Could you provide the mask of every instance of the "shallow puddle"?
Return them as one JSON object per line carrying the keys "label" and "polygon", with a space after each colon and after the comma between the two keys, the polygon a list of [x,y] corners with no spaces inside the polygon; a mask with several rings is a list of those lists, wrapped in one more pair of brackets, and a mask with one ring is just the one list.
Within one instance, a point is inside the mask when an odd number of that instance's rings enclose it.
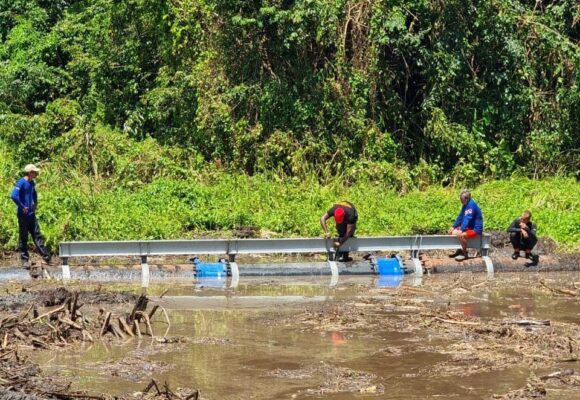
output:
{"label": "shallow puddle", "polygon": [[[171,387],[187,387],[199,389],[203,399],[281,399],[310,398],[341,399],[427,399],[438,398],[483,399],[524,386],[531,371],[521,367],[455,376],[431,376],[430,371],[443,362],[452,362],[450,354],[440,350],[455,343],[438,337],[431,337],[418,329],[412,333],[399,331],[393,326],[384,325],[381,329],[351,328],[347,321],[340,329],[315,331],[294,319],[307,308],[317,313],[323,305],[344,299],[362,312],[389,313],[389,308],[367,312],[364,301],[393,299],[399,287],[384,287],[375,277],[352,277],[341,279],[337,286],[329,286],[328,277],[254,278],[246,280],[236,287],[178,282],[153,289],[166,292],[157,302],[167,309],[171,323],[168,337],[183,336],[189,338],[186,343],[162,344],[148,338],[111,345],[98,341],[79,350],[33,355],[44,371],[74,377],[73,389],[115,395],[141,391],[153,377],[159,383],[167,382]],[[483,285],[463,295],[453,283],[463,278],[459,275],[425,276],[419,285],[408,277],[401,284],[417,290],[416,302],[428,301],[454,311],[483,318],[544,319],[579,323],[580,309],[577,298],[557,297],[535,293],[527,287],[534,278],[521,274],[496,276],[513,283],[506,288],[486,290],[484,275],[469,275],[470,285]],[[580,281],[580,273],[544,275],[554,285]],[[164,320],[157,315],[153,328],[160,336],[165,330]],[[572,399],[577,393],[563,392],[552,398]],[[397,310],[402,318],[415,312],[411,306],[406,311]],[[456,291],[452,302],[449,295]]]}

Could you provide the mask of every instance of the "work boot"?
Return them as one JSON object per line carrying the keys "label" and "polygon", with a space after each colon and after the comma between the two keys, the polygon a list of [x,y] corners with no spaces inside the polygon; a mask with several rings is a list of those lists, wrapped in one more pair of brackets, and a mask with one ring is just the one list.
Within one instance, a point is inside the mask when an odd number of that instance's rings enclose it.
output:
{"label": "work boot", "polygon": [[537,266],[539,262],[539,256],[531,253],[527,254],[526,253],[526,258],[530,261],[525,264],[526,267]]}
{"label": "work boot", "polygon": [[455,252],[449,255],[449,258],[456,258],[458,256],[463,255],[463,253],[462,249],[457,249]]}
{"label": "work boot", "polygon": [[468,257],[468,256],[467,252],[459,251],[459,253],[455,258],[455,260],[459,262],[462,261],[466,260]]}
{"label": "work boot", "polygon": [[21,264],[23,269],[27,270],[30,270],[30,264],[28,260],[22,260]]}
{"label": "work boot", "polygon": [[520,255],[519,252],[514,252],[511,257],[513,260],[517,260],[518,259]]}

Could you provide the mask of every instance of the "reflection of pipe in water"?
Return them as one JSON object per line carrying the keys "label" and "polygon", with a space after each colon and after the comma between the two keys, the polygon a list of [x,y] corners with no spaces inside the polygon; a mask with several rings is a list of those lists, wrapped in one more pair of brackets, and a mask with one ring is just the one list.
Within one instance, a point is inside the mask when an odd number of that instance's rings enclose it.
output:
{"label": "reflection of pipe in water", "polygon": [[196,285],[195,283],[196,288],[226,288],[227,278],[223,277],[198,277],[196,280]]}
{"label": "reflection of pipe in water", "polygon": [[401,274],[397,275],[383,275],[376,278],[375,283],[376,287],[381,288],[392,288],[400,286],[402,284],[404,276]]}
{"label": "reflection of pipe in water", "polygon": [[[333,287],[337,285],[341,273],[346,275],[357,274],[375,274],[381,277],[376,282],[377,286],[382,287],[395,287],[401,285],[406,268],[400,256],[396,256],[377,258],[370,254],[362,258],[370,262],[361,266],[360,263],[355,266],[351,265],[338,265],[337,261],[329,260],[326,262],[327,269],[315,267],[295,269],[266,267],[248,266],[240,269],[236,262],[220,259],[219,263],[207,264],[202,263],[196,258],[191,261],[195,260],[197,269],[202,272],[207,276],[214,275],[220,278],[223,271],[227,271],[227,276],[231,276],[229,287],[236,288],[239,284],[239,279],[240,275],[249,276],[268,276],[272,275],[281,276],[320,274],[325,275],[330,271],[331,278],[329,283],[329,287]],[[226,281],[221,280],[206,280],[199,283],[198,287],[226,287]],[[415,286],[421,285],[422,281],[420,276],[415,276]],[[224,267],[222,270],[222,263]]]}
{"label": "reflection of pipe in water", "polygon": [[331,280],[329,284],[330,287],[333,287],[337,285],[339,276],[337,263],[334,261],[330,261],[329,259],[328,263],[331,271]]}
{"label": "reflection of pipe in water", "polygon": [[413,286],[418,287],[422,285],[422,275],[413,275],[413,276],[411,284]]}

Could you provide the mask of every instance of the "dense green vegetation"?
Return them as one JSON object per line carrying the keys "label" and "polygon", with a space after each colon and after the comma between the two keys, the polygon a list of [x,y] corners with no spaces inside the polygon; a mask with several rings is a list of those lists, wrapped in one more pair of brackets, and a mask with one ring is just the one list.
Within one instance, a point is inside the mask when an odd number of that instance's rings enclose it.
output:
{"label": "dense green vegetation", "polygon": [[[204,231],[252,225],[280,234],[317,235],[319,214],[337,198],[351,198],[361,210],[360,235],[443,231],[456,212],[456,190],[444,187],[474,186],[486,213],[488,229],[501,229],[525,207],[534,208],[543,232],[561,243],[579,245],[577,182],[580,169],[580,93],[577,76],[580,65],[580,6],[577,1],[481,0],[0,0],[0,186],[7,194],[23,165],[33,162],[45,167],[38,186],[42,193],[42,223],[51,245],[62,239],[109,239],[186,237]],[[2,197],[0,212],[0,246],[15,247],[14,205]]]}
{"label": "dense green vegetation", "polygon": [[[424,191],[416,190],[402,196],[393,191],[388,185],[365,182],[346,187],[340,178],[320,185],[316,176],[304,178],[257,175],[253,176],[206,172],[191,176],[186,180],[160,178],[131,191],[123,187],[105,189],[86,177],[74,177],[63,187],[59,173],[48,169],[39,180],[41,195],[40,219],[50,246],[55,247],[59,240],[156,239],[201,237],[205,235],[230,236],[230,230],[248,226],[260,228],[259,234],[264,237],[291,236],[321,236],[319,218],[337,199],[348,198],[354,202],[360,214],[358,232],[359,236],[443,233],[449,228],[460,208],[457,189],[432,186]],[[542,181],[520,178],[503,181],[494,181],[477,187],[472,193],[484,211],[486,231],[504,229],[526,208],[532,210],[541,236],[549,236],[564,246],[563,250],[578,249],[580,244],[580,213],[578,209],[578,184],[574,179],[554,178]],[[0,244],[14,249],[17,239],[16,218],[11,200],[5,197],[0,203]],[[9,187],[9,182],[1,182],[3,187]]]}

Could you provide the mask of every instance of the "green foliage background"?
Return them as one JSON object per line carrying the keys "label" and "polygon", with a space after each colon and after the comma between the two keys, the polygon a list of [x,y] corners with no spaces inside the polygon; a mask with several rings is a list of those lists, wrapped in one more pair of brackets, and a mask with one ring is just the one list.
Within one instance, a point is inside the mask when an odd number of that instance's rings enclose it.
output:
{"label": "green foliage background", "polygon": [[[501,229],[526,206],[534,209],[543,232],[563,243],[578,247],[578,203],[580,100],[577,73],[580,62],[580,6],[577,1],[469,0],[0,0],[0,186],[7,194],[23,165],[32,161],[45,167],[39,183],[44,229],[52,246],[59,240],[187,237],[201,231],[253,225],[281,234],[316,235],[318,215],[338,198],[351,198],[364,216],[360,235],[443,231],[455,214],[457,186],[475,187],[490,229]],[[4,197],[0,211],[0,246],[15,246],[13,205]]]}

